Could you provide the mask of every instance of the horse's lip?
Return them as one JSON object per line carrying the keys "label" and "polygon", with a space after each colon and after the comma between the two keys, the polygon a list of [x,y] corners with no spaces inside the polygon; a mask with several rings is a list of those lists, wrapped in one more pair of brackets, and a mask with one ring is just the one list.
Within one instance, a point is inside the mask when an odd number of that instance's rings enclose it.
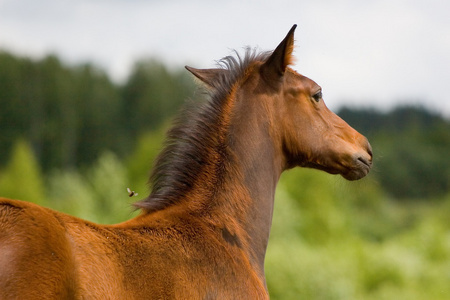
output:
{"label": "horse's lip", "polygon": [[357,160],[360,165],[361,163],[370,170],[370,169],[372,166],[372,161],[361,156],[357,158]]}
{"label": "horse's lip", "polygon": [[358,156],[354,161],[354,166],[351,168],[346,172],[341,174],[342,176],[348,180],[358,180],[366,176],[369,172],[372,166],[372,160],[363,156]]}
{"label": "horse's lip", "polygon": [[354,180],[358,180],[366,176],[369,172],[372,166],[372,161],[371,154],[369,153],[369,157],[365,157],[368,155],[356,155],[351,158],[349,163],[340,162],[332,167],[316,162],[310,162],[302,164],[301,166],[306,167],[313,168],[325,171],[331,174],[341,174],[345,179],[353,181]]}

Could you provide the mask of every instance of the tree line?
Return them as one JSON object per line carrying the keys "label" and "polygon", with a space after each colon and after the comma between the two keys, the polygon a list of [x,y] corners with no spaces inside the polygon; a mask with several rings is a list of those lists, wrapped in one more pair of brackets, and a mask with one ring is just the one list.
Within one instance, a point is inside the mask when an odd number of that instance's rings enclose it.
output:
{"label": "tree line", "polygon": [[[72,66],[65,65],[58,57],[51,55],[39,60],[21,57],[5,52],[0,52],[0,170],[5,166],[12,155],[12,146],[19,139],[25,140],[31,145],[34,155],[45,174],[56,169],[73,169],[87,167],[94,163],[106,149],[123,159],[133,152],[140,137],[152,130],[160,129],[175,114],[186,98],[194,97],[195,87],[192,77],[182,69],[170,69],[159,61],[152,59],[141,60],[135,63],[128,78],[121,84],[113,82],[103,70],[90,63]],[[403,106],[388,112],[382,112],[372,109],[343,108],[338,111],[339,115],[356,129],[368,137],[374,149],[375,158],[373,174],[383,189],[397,199],[411,200],[420,198],[439,197],[450,191],[450,122],[438,114],[421,107],[411,107]]]}
{"label": "tree line", "polygon": [[132,152],[136,139],[141,133],[158,127],[174,114],[187,95],[192,95],[195,88],[191,78],[181,70],[170,71],[161,63],[155,60],[143,60],[136,63],[130,75],[124,84],[115,84],[104,71],[91,64],[75,66],[66,66],[55,56],[49,56],[37,61],[26,58],[21,58],[5,52],[0,52],[0,166],[5,164],[15,140],[22,138],[29,141],[44,171],[48,171],[55,168],[72,168],[91,164],[101,152],[107,149],[116,153],[122,157]]}

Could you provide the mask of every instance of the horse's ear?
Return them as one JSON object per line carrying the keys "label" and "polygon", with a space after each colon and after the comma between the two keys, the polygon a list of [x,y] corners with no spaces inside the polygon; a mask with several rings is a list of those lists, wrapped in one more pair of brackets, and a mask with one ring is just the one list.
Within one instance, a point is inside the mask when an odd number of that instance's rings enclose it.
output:
{"label": "horse's ear", "polygon": [[215,85],[220,79],[220,77],[225,75],[228,70],[224,69],[198,69],[187,66],[184,67],[200,80],[208,86],[213,88]]}
{"label": "horse's ear", "polygon": [[271,82],[277,82],[284,74],[288,65],[292,64],[293,60],[292,54],[294,47],[294,32],[297,26],[295,23],[286,36],[263,65],[261,67],[261,71],[263,76]]}

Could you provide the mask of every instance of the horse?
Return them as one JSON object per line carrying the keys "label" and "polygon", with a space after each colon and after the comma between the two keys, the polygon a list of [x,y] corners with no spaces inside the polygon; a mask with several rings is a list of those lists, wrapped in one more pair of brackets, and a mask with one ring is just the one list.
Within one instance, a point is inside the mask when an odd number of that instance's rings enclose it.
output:
{"label": "horse", "polygon": [[149,196],[134,204],[141,214],[129,220],[115,225],[101,225],[20,200],[0,199],[0,299],[269,299],[265,278],[264,261],[272,219],[275,189],[282,172],[298,166],[322,170],[332,174],[339,174],[348,180],[357,180],[367,175],[372,166],[372,151],[368,140],[327,108],[322,97],[322,89],[316,82],[292,70],[295,24],[274,51],[262,52],[247,48],[244,55],[236,53],[221,60],[216,68],[208,69],[186,68],[204,84],[206,97],[202,103],[190,103],[180,114],[167,134],[165,145],[155,163],[150,178],[151,191]]}

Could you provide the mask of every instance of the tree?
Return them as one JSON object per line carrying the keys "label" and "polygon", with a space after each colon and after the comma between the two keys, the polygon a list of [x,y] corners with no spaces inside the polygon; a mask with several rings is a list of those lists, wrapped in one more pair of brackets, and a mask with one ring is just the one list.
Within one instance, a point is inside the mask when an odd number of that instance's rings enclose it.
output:
{"label": "tree", "polygon": [[47,206],[48,202],[46,198],[42,176],[38,162],[37,162],[29,144],[22,139],[17,141],[13,149],[11,157],[6,167],[0,175],[0,195],[4,197],[29,201],[42,205]]}
{"label": "tree", "polygon": [[123,122],[126,126],[132,137],[136,137],[139,132],[156,129],[177,111],[187,96],[192,95],[195,87],[192,80],[186,72],[182,71],[171,72],[161,63],[153,59],[148,60],[142,60],[136,63],[127,82],[122,89],[123,105],[122,111],[125,119]]}

